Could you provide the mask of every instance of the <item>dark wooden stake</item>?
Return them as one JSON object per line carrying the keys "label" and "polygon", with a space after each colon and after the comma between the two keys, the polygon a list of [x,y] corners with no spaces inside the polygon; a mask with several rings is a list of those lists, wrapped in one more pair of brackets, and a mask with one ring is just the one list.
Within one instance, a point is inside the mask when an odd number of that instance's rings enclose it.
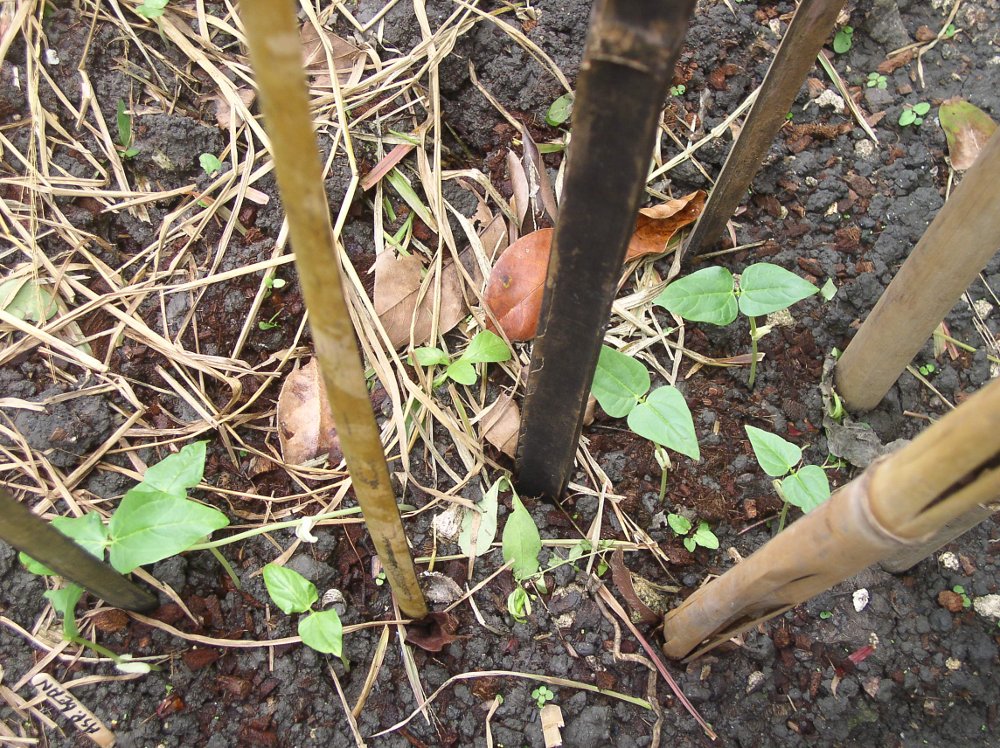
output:
{"label": "dark wooden stake", "polygon": [[802,0],[786,32],[740,134],[729,155],[700,218],[686,243],[686,252],[696,254],[719,239],[724,227],[748,189],[778,131],[786,120],[786,115],[830,32],[845,0]]}
{"label": "dark wooden stake", "polygon": [[578,80],[570,150],[562,207],[552,246],[537,337],[533,347],[517,464],[519,490],[526,495],[559,497],[569,479],[581,431],[585,407],[616,288],[650,163],[658,119],[695,0],[598,0]]}
{"label": "dark wooden stake", "polygon": [[0,487],[0,538],[19,551],[23,552],[66,579],[83,587],[114,607],[136,611],[147,611],[157,607],[158,601],[154,595],[131,582],[108,565],[100,561],[32,512],[4,489]]}

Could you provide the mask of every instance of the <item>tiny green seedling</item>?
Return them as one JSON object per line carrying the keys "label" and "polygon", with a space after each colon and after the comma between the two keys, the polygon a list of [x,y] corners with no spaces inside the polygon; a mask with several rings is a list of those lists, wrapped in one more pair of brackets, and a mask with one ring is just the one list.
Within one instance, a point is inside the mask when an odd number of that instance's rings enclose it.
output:
{"label": "tiny green seedling", "polygon": [[778,526],[778,532],[783,528],[789,504],[795,506],[807,513],[818,507],[831,496],[829,482],[823,468],[816,465],[807,465],[797,468],[802,459],[802,449],[775,434],[748,425],[744,426],[759,465],[768,475],[776,479],[773,483],[775,489],[784,502]]}
{"label": "tiny green seedling", "polygon": [[820,289],[820,294],[825,301],[831,301],[836,294],[838,289],[832,278],[828,278],[824,284]]}
{"label": "tiny green seedling", "polygon": [[280,327],[280,322],[276,321],[282,311],[279,310],[266,321],[258,321],[258,328],[262,331],[267,331]]}
{"label": "tiny green seedling", "polygon": [[164,13],[169,0],[144,0],[144,2],[136,8],[136,12],[146,18],[154,21],[160,18]]}
{"label": "tiny green seedling", "polygon": [[546,703],[554,698],[555,693],[543,684],[532,691],[531,695],[539,709],[543,708]]}
{"label": "tiny green seedling", "polygon": [[506,342],[493,332],[485,330],[475,335],[464,352],[453,360],[441,349],[434,347],[416,347],[407,361],[412,365],[418,365],[426,367],[437,366],[445,366],[444,370],[434,381],[434,387],[439,387],[448,379],[467,386],[475,384],[478,378],[475,364],[498,363],[511,359],[511,351]]}
{"label": "tiny green seedling", "polygon": [[280,290],[288,283],[282,278],[274,276],[266,277],[264,281],[265,288],[264,299],[270,297],[272,290]]}
{"label": "tiny green seedling", "polygon": [[127,112],[124,100],[119,100],[116,107],[116,123],[118,134],[118,141],[121,148],[120,152],[123,158],[131,158],[139,153],[139,149],[133,147],[132,118]]}
{"label": "tiny green seedling", "polygon": [[686,87],[683,83],[679,85],[671,86],[669,91],[671,96],[679,97],[684,95],[686,92]]}
{"label": "tiny green seedling", "polygon": [[952,38],[956,34],[958,30],[954,24],[948,24],[944,31],[942,35],[943,38],[948,39]]}
{"label": "tiny green seedling", "polygon": [[516,622],[523,622],[531,612],[530,596],[523,586],[525,582],[540,577],[539,555],[541,551],[541,540],[539,532],[529,512],[524,506],[516,492],[512,492],[512,510],[506,521],[502,535],[502,550],[504,562],[509,565],[517,585],[508,597],[507,608]]}
{"label": "tiny green seedling", "polygon": [[574,99],[574,93],[566,93],[555,100],[548,109],[545,118],[546,123],[552,127],[557,127],[563,124],[569,120],[572,114]]}
{"label": "tiny green seedling", "polygon": [[294,613],[310,613],[298,621],[298,632],[304,644],[319,652],[343,658],[342,641],[343,637],[342,624],[336,611],[332,609],[323,611],[312,611],[312,607],[319,599],[316,586],[296,571],[270,563],[263,568],[263,577],[268,593],[277,606],[287,615]]}
{"label": "tiny green seedling", "polygon": [[223,165],[219,158],[210,153],[202,153],[199,157],[199,164],[207,176],[212,176],[221,171]]}
{"label": "tiny green seedling", "polygon": [[930,376],[936,372],[936,367],[934,363],[929,362],[921,365],[917,368],[920,374],[926,377]]}
{"label": "tiny green seedling", "polygon": [[955,585],[952,589],[952,591],[960,596],[962,600],[963,608],[967,609],[972,607],[972,602],[965,589],[963,585]]}
{"label": "tiny green seedling", "polygon": [[927,102],[919,102],[913,105],[905,104],[897,123],[904,128],[911,125],[918,127],[923,123],[925,117],[929,112],[932,106]]}
{"label": "tiny green seedling", "polygon": [[819,612],[819,618],[822,620],[830,620],[833,616],[833,612],[826,610]]}
{"label": "tiny green seedling", "polygon": [[758,329],[755,317],[783,310],[797,302],[819,292],[817,286],[776,265],[768,263],[757,263],[745,268],[737,285],[736,278],[724,267],[709,267],[673,281],[653,302],[688,321],[705,322],[719,326],[725,326],[733,322],[740,312],[749,319],[751,345],[751,366],[748,385],[752,388],[755,382],[759,340],[770,331],[769,325]]}
{"label": "tiny green seedling", "polygon": [[667,515],[667,523],[676,535],[683,537],[683,545],[692,554],[698,546],[713,550],[719,548],[719,540],[713,532],[707,522],[703,520],[699,522],[697,529],[690,535],[693,525],[691,521],[683,515],[671,513]]}
{"label": "tiny green seedling", "polygon": [[386,583],[387,579],[385,571],[379,571],[374,580],[376,586],[382,586]]}
{"label": "tiny green seedling", "polygon": [[664,498],[670,461],[666,449],[671,449],[695,460],[700,460],[700,452],[691,414],[682,394],[676,387],[668,385],[657,388],[647,395],[651,385],[649,373],[641,362],[607,346],[602,346],[592,385],[591,392],[608,415],[615,418],[627,417],[628,426],[636,434],[653,442],[656,446],[654,455],[661,468],[661,502]]}
{"label": "tiny green seedling", "polygon": [[853,44],[853,37],[854,29],[850,26],[844,26],[835,33],[833,44],[833,49],[837,54],[841,54],[845,53],[851,49]]}
{"label": "tiny green seedling", "polygon": [[884,75],[877,72],[872,72],[868,74],[865,84],[867,88],[876,88],[882,90],[887,89],[887,77]]}

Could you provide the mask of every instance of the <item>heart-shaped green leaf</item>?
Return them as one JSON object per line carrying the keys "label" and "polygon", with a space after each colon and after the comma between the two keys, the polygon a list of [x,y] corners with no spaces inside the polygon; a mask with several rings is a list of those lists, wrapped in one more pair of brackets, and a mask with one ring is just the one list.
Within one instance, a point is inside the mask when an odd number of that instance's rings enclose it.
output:
{"label": "heart-shaped green leaf", "polygon": [[187,489],[194,487],[202,480],[206,455],[206,441],[199,441],[185,446],[178,453],[170,455],[146,470],[142,484],[166,494],[179,497],[185,497]]}
{"label": "heart-shaped green leaf", "polygon": [[739,310],[747,316],[761,316],[784,309],[801,300],[820,291],[817,287],[793,273],[771,263],[758,263],[746,268],[740,279]]}
{"label": "heart-shaped green leaf", "polygon": [[110,564],[121,573],[127,573],[142,565],[159,561],[186,550],[203,538],[229,524],[227,517],[217,510],[177,496],[168,494],[142,483],[127,492],[111,520],[108,528],[111,536],[110,553]]}
{"label": "heart-shaped green leaf", "polygon": [[458,383],[469,386],[474,385],[477,380],[477,374],[474,365],[465,359],[460,358],[450,364],[446,370],[446,376]]}
{"label": "heart-shaped green leaf", "polygon": [[650,376],[644,365],[635,359],[606,346],[602,345],[592,385],[591,392],[606,413],[615,418],[626,417],[650,387]]}
{"label": "heart-shaped green leaf", "polygon": [[667,521],[672,530],[678,535],[684,536],[691,530],[692,524],[690,520],[682,515],[670,513],[667,517]]}
{"label": "heart-shaped green leaf", "polygon": [[75,622],[75,607],[84,592],[83,588],[75,584],[70,584],[60,589],[46,591],[44,595],[52,604],[54,609],[63,616],[63,631],[65,639],[71,639],[78,636],[79,632]]}
{"label": "heart-shaped green leaf", "polygon": [[628,414],[628,424],[630,429],[641,436],[663,446],[688,456],[696,460],[700,459],[700,452],[690,411],[680,391],[671,386],[663,386],[650,393],[645,402],[639,404]]}
{"label": "heart-shaped green leaf", "polygon": [[511,352],[506,342],[499,336],[488,330],[483,330],[475,335],[467,348],[460,358],[471,363],[484,363],[508,361],[511,357]]}
{"label": "heart-shaped green leaf", "polygon": [[821,467],[814,465],[807,465],[781,481],[781,488],[786,500],[791,504],[798,507],[807,513],[818,507],[830,497],[831,491],[825,471]]}
{"label": "heart-shaped green leaf", "polygon": [[296,571],[272,563],[265,566],[263,570],[263,577],[268,593],[277,606],[286,614],[306,612],[318,600],[318,593],[315,585]]}
{"label": "heart-shaped green leaf", "polygon": [[802,456],[800,448],[777,435],[746,424],[745,430],[749,438],[756,458],[761,467],[769,476],[776,477],[784,476],[798,464]]}
{"label": "heart-shaped green leaf", "polygon": [[414,349],[410,360],[411,366],[414,362],[421,366],[426,367],[434,365],[446,365],[450,362],[446,353],[440,349],[435,347],[419,347]]}
{"label": "heart-shaped green leaf", "polygon": [[655,298],[654,303],[687,320],[705,322],[721,326],[729,325],[737,318],[737,302],[734,290],[734,280],[732,275],[726,268],[714,266],[696,272],[673,281]]}
{"label": "heart-shaped green leaf", "polygon": [[320,612],[315,612],[301,619],[298,624],[298,632],[304,644],[319,652],[342,657],[343,630],[341,621],[336,611],[332,609]]}
{"label": "heart-shaped green leaf", "polygon": [[706,521],[701,521],[695,533],[691,536],[697,545],[710,549],[718,549],[720,544],[718,539]]}

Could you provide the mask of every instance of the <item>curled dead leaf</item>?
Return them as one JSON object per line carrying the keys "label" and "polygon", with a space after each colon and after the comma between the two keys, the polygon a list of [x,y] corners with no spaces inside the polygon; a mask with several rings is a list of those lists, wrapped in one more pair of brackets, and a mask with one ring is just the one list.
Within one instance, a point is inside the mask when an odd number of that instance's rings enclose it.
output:
{"label": "curled dead leaf", "polygon": [[662,254],[670,249],[667,244],[679,230],[695,222],[701,214],[705,206],[706,193],[700,189],[681,198],[673,199],[661,204],[640,209],[637,219],[635,231],[630,241],[625,260],[629,261],[650,254]]}
{"label": "curled dead leaf", "polygon": [[616,588],[625,599],[635,619],[643,623],[650,624],[659,621],[661,616],[652,610],[639,596],[633,586],[632,574],[625,564],[622,551],[618,549],[612,554],[610,566],[612,571],[612,579]]}
{"label": "curled dead leaf", "polygon": [[328,453],[332,464],[340,463],[342,454],[325,387],[316,360],[312,359],[305,365],[290,373],[283,384],[279,395],[277,407],[278,435],[283,460],[286,464],[300,465]]}
{"label": "curled dead leaf", "polygon": [[501,394],[488,409],[482,419],[482,427],[483,437],[491,444],[505,454],[512,458],[516,458],[516,451],[521,420],[518,405],[511,394]]}
{"label": "curled dead leaf", "polygon": [[[513,341],[524,341],[532,339],[536,334],[553,233],[553,229],[542,229],[525,235],[510,245],[501,255],[492,271],[484,293],[484,301],[509,339]],[[497,332],[491,319],[487,324],[489,330]]]}
{"label": "curled dead leaf", "polygon": [[[423,265],[417,255],[407,255],[396,259],[389,250],[377,256],[374,266],[375,277],[374,300],[375,310],[393,346],[398,348],[410,342],[410,330],[413,325],[413,345],[418,346],[429,340],[431,335],[434,295],[433,287],[428,288],[418,306],[418,298],[423,278]],[[460,275],[453,263],[446,263],[442,268],[440,309],[438,331],[443,334],[455,327],[465,315],[466,311]]]}
{"label": "curled dead leaf", "polygon": [[406,642],[430,652],[440,652],[446,645],[459,638],[455,633],[458,627],[458,619],[449,613],[440,611],[430,612],[424,619],[410,624],[406,631]]}
{"label": "curled dead leaf", "polygon": [[318,29],[311,23],[305,23],[300,30],[300,42],[302,47],[305,67],[312,80],[313,85],[322,88],[329,88],[332,82],[331,73],[327,58],[324,41],[330,46],[338,80],[343,85],[351,85],[358,79],[363,71],[357,69],[363,62],[366,53],[352,43],[325,29]]}
{"label": "curled dead leaf", "polygon": [[939,119],[946,136],[952,167],[957,171],[963,171],[971,167],[986,144],[996,131],[997,125],[986,112],[961,98],[955,97],[945,101],[939,109]]}

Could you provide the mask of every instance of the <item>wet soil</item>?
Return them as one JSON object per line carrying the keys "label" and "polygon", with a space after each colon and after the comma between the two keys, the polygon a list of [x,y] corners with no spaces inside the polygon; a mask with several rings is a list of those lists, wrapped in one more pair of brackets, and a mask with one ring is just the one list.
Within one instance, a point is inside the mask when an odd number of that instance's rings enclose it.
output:
{"label": "wet soil", "polygon": [[[863,87],[890,51],[942,26],[951,3],[852,3],[853,48],[833,61],[866,112],[878,116],[876,146],[846,114],[810,103],[810,85],[803,88],[734,226],[738,244],[763,243],[718,259],[734,271],[765,258],[821,284],[831,277],[840,290],[829,304],[816,297],[794,307],[791,325],[777,328],[761,342],[765,358],[755,390],[746,388],[746,369],[704,369],[679,383],[694,414],[703,460],[675,464],[665,506],[658,501],[659,471],[647,443],[602,414],[585,432],[591,452],[613,483],[622,511],[647,530],[671,562],[665,572],[645,553],[626,557],[635,572],[687,592],[734,564],[731,548],[745,557],[766,541],[780,502],[754,461],[742,426],[757,425],[805,446],[806,460],[821,465],[828,455],[818,384],[824,359],[833,347],[843,347],[943,202],[949,179],[944,136],[932,115],[919,127],[896,124],[903,105],[961,96],[1000,119],[1000,94],[996,86],[997,0],[963,1],[955,20],[957,35],[887,74],[886,89]],[[998,593],[1000,527],[990,520],[949,547],[957,562],[932,557],[900,576],[872,569],[747,634],[741,646],[729,645],[693,663],[668,666],[685,694],[727,746],[996,745],[1000,696],[997,622],[939,594],[961,584],[971,598]],[[295,634],[295,621],[271,607],[257,571],[280,551],[260,536],[225,549],[245,586],[236,590],[209,553],[190,553],[152,566],[151,574],[177,591],[197,622],[166,596],[152,617],[180,634],[108,611],[96,612],[98,642],[119,653],[169,656],[162,670],[134,679],[109,677],[75,692],[118,736],[120,746],[289,746],[354,744],[337,691],[336,678],[352,706],[360,697],[384,627],[361,628],[345,636],[345,665],[300,645],[228,647],[198,644],[190,636],[263,642]],[[666,686],[632,658],[639,644],[600,606],[580,564],[556,568],[526,623],[516,623],[505,609],[513,578],[502,573],[474,595],[481,621],[467,604],[455,609],[460,637],[438,653],[413,653],[427,695],[452,677],[472,671],[543,673],[654,701],[662,712],[661,743],[688,746],[709,743]],[[481,22],[461,37],[440,67],[443,117],[450,129],[445,158],[484,170],[504,190],[503,158],[516,133],[470,80],[470,61],[482,86],[541,139],[558,134],[543,122],[547,107],[561,92],[558,82],[496,26]],[[410,717],[417,708],[393,631],[357,726],[370,746],[485,746],[488,722],[495,745],[543,745],[532,681],[500,674],[465,680],[446,686],[426,712],[384,736],[370,737]],[[694,142],[734,110],[762,80],[793,3],[702,2],[675,75],[686,90],[666,103],[676,121],[698,119]],[[212,84],[194,75],[184,81],[154,57],[157,76],[180,93],[173,111],[138,115],[132,175],[163,191],[207,181],[190,154],[217,151],[225,139],[202,99]],[[324,590],[336,586],[348,599],[344,625],[393,620],[389,591],[372,580],[372,545],[360,525],[317,529],[318,543],[301,546],[290,564]],[[115,394],[101,393],[48,406],[44,415],[6,408],[10,427],[67,473],[120,425]],[[611,696],[554,686],[566,746],[651,745],[658,713]],[[115,267],[151,243],[172,205],[168,198],[150,204],[148,224],[125,210],[102,212],[80,197],[64,200],[69,220],[105,240],[95,252]],[[936,357],[929,342],[916,361],[936,364],[932,382],[941,395],[957,404],[995,375],[965,300],[946,318],[952,336],[978,350]],[[573,80],[583,46],[589,2],[537,2],[538,16],[511,20]],[[911,437],[949,406],[907,373],[866,419],[884,442]],[[257,282],[242,278],[213,286],[199,302],[201,352],[224,356],[250,310]],[[4,619],[41,636],[48,624],[43,580],[25,573],[10,548],[0,545],[0,602]],[[273,199],[241,216],[249,231],[234,238],[220,262],[222,272],[268,257],[279,232],[282,214],[270,174],[254,184]],[[252,333],[242,355],[254,367],[291,345],[303,307],[291,266],[284,267],[287,286],[266,299],[257,317],[278,316],[288,324]],[[116,61],[130,54],[130,43],[101,21],[85,54],[95,92],[108,112],[130,85]],[[73,101],[81,95],[75,69],[91,20],[64,8],[45,19],[48,40],[68,64],[50,66],[51,74]],[[214,486],[285,497],[297,489],[276,471],[255,475],[213,444],[205,481]],[[87,382],[54,382],[43,359],[33,356],[12,361],[0,374],[5,396],[40,402]],[[528,502],[543,538],[577,537],[598,512],[595,497],[569,496],[563,510]],[[94,354],[131,382],[161,383],[162,354],[132,343],[107,351],[107,337],[94,341]],[[707,356],[746,353],[748,332],[738,323],[727,329],[689,325],[685,345]],[[14,50],[2,66],[0,118],[12,143],[25,143],[26,104],[5,86],[15,67],[24,80],[24,52]],[[12,685],[44,655],[6,622],[0,628],[3,685]],[[665,509],[709,520],[722,548],[689,553],[661,520]],[[359,203],[345,226],[344,243],[362,278],[374,259],[371,206]],[[49,729],[3,705],[0,719],[13,733],[34,736],[44,745],[87,745],[65,722]],[[386,14],[381,49],[407,51],[420,42],[420,30],[407,3],[398,3]],[[147,405],[163,429],[198,417],[186,402],[151,386]],[[711,186],[690,160],[652,186],[676,195]],[[98,497],[118,497],[130,483],[114,471],[85,477],[80,487]],[[62,657],[44,665],[61,682],[112,669]],[[722,168],[729,137],[702,146],[695,157],[710,175]],[[418,556],[435,549],[428,512],[407,526]],[[1000,263],[994,260],[968,294],[976,302],[1000,288]],[[338,209],[349,178],[341,163],[328,179],[331,207]],[[195,242],[202,260],[215,250],[221,229],[210,223]],[[99,311],[80,319],[85,335],[111,328],[115,322]],[[52,155],[69,173],[86,171],[68,147]],[[176,47],[152,37],[145,42],[174,63],[184,63]],[[480,582],[501,565],[498,553],[480,560],[473,581]],[[260,501],[239,503],[240,517],[258,519],[270,509]],[[432,27],[455,8],[441,1],[427,3]],[[465,563],[445,562],[436,568],[463,584]],[[363,22],[382,4],[363,0],[350,9]],[[165,318],[177,321],[190,311],[180,293]],[[605,540],[625,537],[615,517],[606,514]],[[847,482],[857,471],[849,465],[829,473],[835,486]],[[871,602],[857,612],[851,593],[866,588]],[[402,500],[420,507],[431,498],[411,489]],[[224,387],[208,380],[207,397],[225,401]],[[1000,327],[995,307],[984,322],[994,336]],[[246,429],[248,443],[264,446],[260,430]],[[44,236],[39,245],[56,256],[58,243]],[[202,495],[225,511],[234,509],[217,496]],[[273,539],[286,548],[292,533],[278,532]],[[664,136],[663,151],[668,158],[678,147]],[[818,68],[811,77],[831,88]],[[5,177],[18,169],[4,160]]]}

